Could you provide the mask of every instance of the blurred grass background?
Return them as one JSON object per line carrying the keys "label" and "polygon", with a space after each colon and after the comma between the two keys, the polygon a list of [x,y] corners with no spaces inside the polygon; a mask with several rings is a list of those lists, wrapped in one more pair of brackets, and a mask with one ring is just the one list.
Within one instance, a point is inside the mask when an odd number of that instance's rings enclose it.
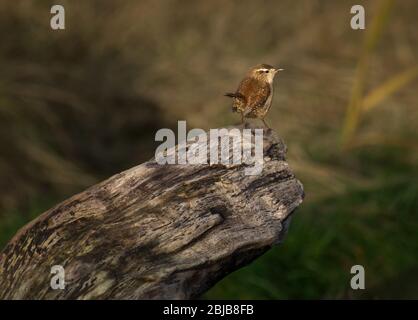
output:
{"label": "blurred grass background", "polygon": [[[189,127],[211,128],[240,122],[239,117],[230,112],[230,101],[223,97],[224,92],[234,90],[248,68],[259,63],[269,63],[286,69],[276,81],[275,99],[267,121],[283,137],[289,148],[288,161],[305,187],[306,200],[295,214],[286,240],[247,267],[228,276],[205,294],[204,298],[272,299],[291,298],[418,298],[418,99],[417,95],[418,49],[417,2],[412,0],[398,1],[279,1],[189,1],[171,0],[112,1],[108,0],[60,1],[66,7],[66,31],[52,31],[49,26],[51,1],[0,0],[0,249],[19,228],[51,206],[94,183],[151,158],[155,149],[154,134],[161,127],[175,128],[177,120],[187,120]],[[349,285],[351,265],[362,264],[366,271],[366,291],[352,291]],[[350,9],[353,4],[362,4],[366,10],[366,30],[352,30]]]}

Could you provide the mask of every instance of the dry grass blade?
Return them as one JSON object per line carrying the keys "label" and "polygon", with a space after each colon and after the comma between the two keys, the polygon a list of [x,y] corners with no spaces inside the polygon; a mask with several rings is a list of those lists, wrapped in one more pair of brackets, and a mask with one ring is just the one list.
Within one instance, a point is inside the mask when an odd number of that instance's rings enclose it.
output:
{"label": "dry grass blade", "polygon": [[378,87],[370,92],[363,100],[362,107],[362,111],[366,112],[372,109],[391,95],[397,91],[402,88],[415,79],[418,75],[418,65],[410,69],[404,71],[400,73],[388,80]]}
{"label": "dry grass blade", "polygon": [[372,21],[371,26],[366,34],[361,56],[357,68],[352,92],[346,113],[341,136],[341,146],[345,149],[350,142],[357,128],[361,115],[361,105],[365,82],[369,66],[369,58],[377,44],[384,28],[388,20],[389,14],[393,6],[393,0],[383,0],[379,2],[377,13]]}

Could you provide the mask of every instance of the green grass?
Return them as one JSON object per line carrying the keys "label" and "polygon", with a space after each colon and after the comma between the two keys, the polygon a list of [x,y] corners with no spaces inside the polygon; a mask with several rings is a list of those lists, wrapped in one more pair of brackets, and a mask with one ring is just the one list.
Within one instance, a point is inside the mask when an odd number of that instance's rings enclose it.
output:
{"label": "green grass", "polygon": [[[342,195],[329,197],[325,200],[310,202],[308,192],[307,199],[294,215],[287,237],[282,245],[275,247],[250,265],[235,272],[227,277],[205,294],[203,298],[230,299],[276,299],[359,298],[418,298],[418,277],[414,276],[418,268],[418,185],[414,179],[417,175],[416,168],[404,164],[401,156],[394,157],[394,152],[377,152],[370,154],[357,155],[365,164],[365,168],[382,180],[374,187],[351,189]],[[366,273],[366,291],[353,291],[350,286],[350,267],[357,264],[363,265]]]}
{"label": "green grass", "polygon": [[0,252],[10,239],[15,235],[18,230],[30,221],[37,217],[40,214],[54,205],[54,203],[61,201],[54,198],[52,199],[41,199],[30,201],[26,208],[27,209],[13,210],[8,212],[0,216]]}

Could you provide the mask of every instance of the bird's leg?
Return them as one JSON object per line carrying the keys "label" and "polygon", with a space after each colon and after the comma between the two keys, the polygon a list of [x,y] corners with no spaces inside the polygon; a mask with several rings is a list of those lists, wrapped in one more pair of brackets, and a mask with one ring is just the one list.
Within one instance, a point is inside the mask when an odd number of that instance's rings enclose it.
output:
{"label": "bird's leg", "polygon": [[264,119],[263,117],[262,119],[261,119],[264,125],[269,129],[271,129],[268,125]]}
{"label": "bird's leg", "polygon": [[243,112],[241,112],[241,123],[243,127],[245,127],[244,118]]}

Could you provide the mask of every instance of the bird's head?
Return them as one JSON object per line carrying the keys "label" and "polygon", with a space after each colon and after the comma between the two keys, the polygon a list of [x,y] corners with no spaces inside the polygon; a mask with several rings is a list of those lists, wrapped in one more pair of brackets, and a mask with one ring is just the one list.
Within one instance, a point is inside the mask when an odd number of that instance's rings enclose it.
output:
{"label": "bird's head", "polygon": [[276,74],[279,72],[285,70],[283,69],[276,68],[270,65],[264,64],[260,64],[250,69],[248,73],[248,76],[253,77],[259,80],[269,82],[267,83],[272,83]]}

